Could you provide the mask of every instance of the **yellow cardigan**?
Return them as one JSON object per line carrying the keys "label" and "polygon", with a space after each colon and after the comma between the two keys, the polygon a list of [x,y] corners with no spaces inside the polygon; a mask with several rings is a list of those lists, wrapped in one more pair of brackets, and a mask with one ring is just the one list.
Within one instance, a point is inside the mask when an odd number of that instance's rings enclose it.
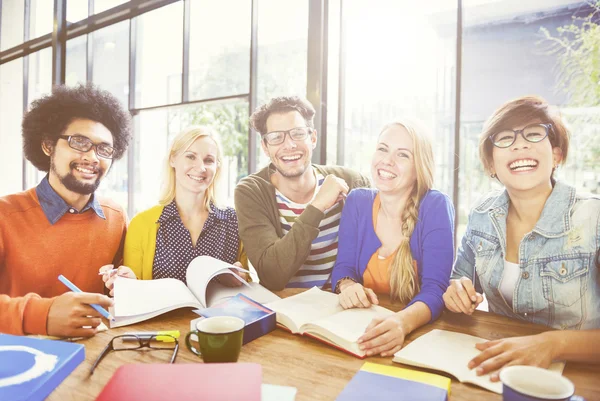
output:
{"label": "yellow cardigan", "polygon": [[[159,225],[157,222],[165,206],[161,205],[157,205],[136,215],[131,221],[127,230],[124,251],[124,265],[130,267],[139,279],[147,280],[152,279],[153,265],[156,247],[156,238]],[[243,246],[240,241],[240,249],[238,253],[238,259],[246,270],[248,268],[248,260]]]}

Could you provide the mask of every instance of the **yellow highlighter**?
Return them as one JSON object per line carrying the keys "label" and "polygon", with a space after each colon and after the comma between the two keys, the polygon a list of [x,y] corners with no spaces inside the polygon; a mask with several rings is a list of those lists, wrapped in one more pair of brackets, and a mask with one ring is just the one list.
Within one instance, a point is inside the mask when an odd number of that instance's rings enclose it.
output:
{"label": "yellow highlighter", "polygon": [[149,339],[155,337],[157,341],[166,342],[174,342],[173,337],[179,340],[180,334],[179,330],[172,330],[170,331],[144,332],[129,332],[124,334],[123,340],[137,340],[136,337],[142,339]]}

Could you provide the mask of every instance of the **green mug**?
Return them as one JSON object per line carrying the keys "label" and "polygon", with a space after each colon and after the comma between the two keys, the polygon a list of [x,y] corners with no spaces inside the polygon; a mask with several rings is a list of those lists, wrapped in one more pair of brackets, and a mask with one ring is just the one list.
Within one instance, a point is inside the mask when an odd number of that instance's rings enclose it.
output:
{"label": "green mug", "polygon": [[[186,335],[185,342],[189,350],[202,358],[205,363],[220,362],[236,362],[239,356],[243,341],[244,321],[240,318],[228,316],[217,316],[203,319],[197,322],[196,326],[196,330],[193,330]],[[192,345],[192,341],[198,342],[198,349]],[[196,340],[192,340],[191,336],[195,336]]]}

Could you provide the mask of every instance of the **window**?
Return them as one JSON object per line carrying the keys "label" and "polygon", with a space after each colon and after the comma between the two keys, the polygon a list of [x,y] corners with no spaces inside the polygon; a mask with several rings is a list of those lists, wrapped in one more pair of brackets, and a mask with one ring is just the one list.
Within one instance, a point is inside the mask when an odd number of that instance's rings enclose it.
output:
{"label": "window", "polygon": [[66,18],[68,23],[74,23],[82,20],[88,18],[88,2],[79,0],[67,0],[67,14]]}
{"label": "window", "polygon": [[[414,2],[393,0],[371,2],[365,1],[342,2],[344,31],[341,40],[345,44],[341,66],[330,65],[328,80],[333,93],[328,93],[328,104],[341,103],[344,114],[342,133],[338,138],[328,142],[328,154],[336,154],[337,162],[370,176],[370,165],[377,138],[384,124],[407,118],[420,120],[432,135],[436,167],[435,187],[451,195],[454,130],[454,94],[456,47],[456,3],[439,0],[418,5]],[[328,109],[328,139],[338,132],[337,110]],[[336,44],[339,40],[339,26],[333,25],[329,29],[330,43]],[[339,80],[338,67],[342,72],[343,98],[336,99],[338,87],[333,82]],[[335,17],[337,6],[330,17]]]}
{"label": "window", "polygon": [[[257,107],[269,101],[272,97],[296,95],[306,97],[307,75],[308,2],[304,1],[258,0],[258,18],[259,22],[258,37],[257,84]],[[268,163],[268,159],[260,149],[259,142],[257,166],[264,166]],[[291,16],[290,18],[281,18],[282,15]]]}
{"label": "window", "polygon": [[136,60],[135,107],[140,108],[181,102],[182,92],[181,74],[182,70],[183,32],[183,2],[178,2],[141,15],[137,20],[137,51]]}
{"label": "window", "polygon": [[0,7],[2,7],[2,12],[0,24],[0,52],[19,45],[24,42],[24,1],[4,1],[0,3]]}
{"label": "window", "polygon": [[248,104],[246,100],[232,100],[227,101],[141,111],[135,120],[134,167],[136,179],[134,185],[134,213],[138,213],[158,203],[166,157],[170,142],[174,136],[190,126],[197,125],[210,126],[218,135],[224,155],[221,174],[222,183],[219,194],[225,205],[233,206],[233,191],[238,180],[246,174],[248,155]]}
{"label": "window", "polygon": [[244,0],[223,0],[216,2],[191,2],[190,52],[189,87],[190,100],[214,98],[249,93],[250,44],[251,24],[251,2]]}
{"label": "window", "polygon": [[103,89],[107,90],[117,97],[122,103],[124,107],[128,108],[129,76],[129,21],[124,21],[92,33],[93,53],[93,58],[92,81]]}
{"label": "window", "polygon": [[87,80],[87,35],[83,35],[67,41],[65,81],[66,85],[73,86],[79,83],[85,83]]}
{"label": "window", "polygon": [[4,173],[0,182],[0,196],[21,191],[23,187],[22,178],[22,154],[21,123],[23,108],[23,59],[18,59],[7,63],[0,65],[0,109],[2,114],[0,120],[0,146],[2,157],[2,166],[5,166]]}
{"label": "window", "polygon": [[30,26],[29,39],[33,39],[51,33],[53,29],[54,9],[54,0],[30,0]]}
{"label": "window", "polygon": [[497,181],[485,175],[478,154],[478,140],[485,121],[501,104],[518,97],[533,94],[542,96],[551,104],[559,106],[572,135],[569,159],[564,169],[560,169],[558,176],[581,190],[600,192],[598,186],[600,178],[596,168],[600,162],[600,150],[597,139],[600,132],[599,107],[584,107],[572,105],[572,94],[562,85],[558,65],[558,53],[551,52],[550,43],[542,33],[543,27],[556,37],[558,27],[577,23],[573,15],[587,15],[590,9],[582,3],[573,5],[571,1],[563,0],[554,1],[550,4],[545,2],[527,2],[467,0],[463,2],[464,8],[461,109],[460,170],[458,186],[460,190],[457,233],[459,239],[464,231],[470,209],[475,205],[476,200],[493,188],[503,188]]}

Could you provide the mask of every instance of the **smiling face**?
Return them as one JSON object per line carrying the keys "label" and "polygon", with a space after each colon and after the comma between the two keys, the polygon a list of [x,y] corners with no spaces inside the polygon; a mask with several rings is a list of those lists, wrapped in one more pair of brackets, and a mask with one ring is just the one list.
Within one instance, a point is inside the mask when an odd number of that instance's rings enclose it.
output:
{"label": "smiling face", "polygon": [[198,138],[185,150],[170,159],[170,164],[175,170],[176,183],[177,191],[188,191],[196,194],[203,193],[207,190],[214,180],[218,170],[218,149],[214,140],[206,135]]}
{"label": "smiling face", "polygon": [[[506,148],[499,148],[494,146],[492,151],[493,163],[493,171],[501,182],[509,189],[518,190],[529,190],[543,186],[550,185],[550,180],[554,167],[561,162],[561,152],[560,148],[553,148],[548,136],[540,142],[534,143],[525,140],[522,135],[517,135],[514,143],[510,146]],[[534,120],[516,127],[512,127],[513,130],[521,130],[525,127],[542,122],[538,120]]]}
{"label": "smiling face", "polygon": [[413,139],[405,128],[400,125],[391,125],[380,134],[375,153],[373,156],[371,166],[371,172],[375,187],[381,192],[386,193],[400,193],[406,191],[410,192],[416,184],[417,176],[415,165]]}
{"label": "smiling face", "polygon": [[94,147],[85,152],[71,148],[65,137],[70,136],[79,136],[87,138],[97,145],[102,143],[113,147],[113,138],[111,132],[101,123],[85,119],[74,119],[67,127],[62,135],[63,139],[59,139],[54,147],[43,146],[44,152],[50,156],[50,168],[51,182],[57,181],[70,191],[82,195],[93,194],[108,171],[112,163],[112,159],[101,158],[97,155]]}
{"label": "smiling face", "polygon": [[[293,178],[301,176],[306,172],[311,163],[312,152],[316,145],[317,141],[317,133],[313,130],[303,141],[295,141],[288,135],[286,135],[283,143],[279,145],[271,145],[265,144],[264,139],[261,143],[264,152],[270,159],[276,170],[283,176],[289,178]],[[294,128],[307,126],[306,122],[300,113],[296,111],[291,111],[283,113],[275,113],[270,115],[266,122],[267,133],[278,131],[286,131]]]}

